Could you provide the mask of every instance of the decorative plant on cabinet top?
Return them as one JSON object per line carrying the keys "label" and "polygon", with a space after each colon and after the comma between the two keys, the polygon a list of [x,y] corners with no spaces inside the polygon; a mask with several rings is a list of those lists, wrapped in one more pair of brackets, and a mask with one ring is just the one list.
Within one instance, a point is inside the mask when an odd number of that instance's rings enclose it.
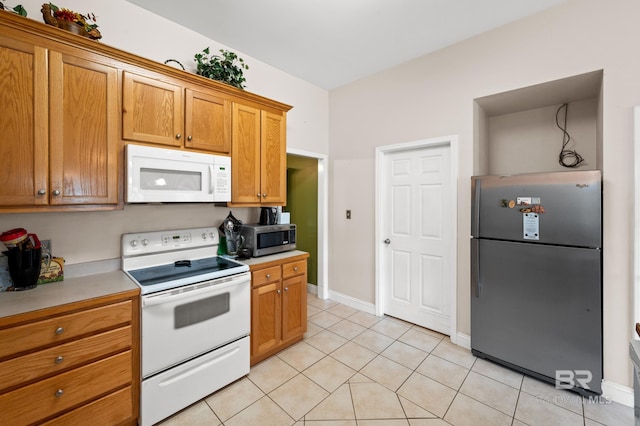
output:
{"label": "decorative plant on cabinet top", "polygon": [[220,81],[238,88],[245,89],[243,84],[246,80],[243,74],[243,69],[248,71],[249,67],[245,64],[243,59],[238,57],[235,53],[224,49],[220,49],[222,56],[210,54],[210,50],[208,46],[200,53],[194,54],[194,59],[197,65],[196,74],[215,80]]}

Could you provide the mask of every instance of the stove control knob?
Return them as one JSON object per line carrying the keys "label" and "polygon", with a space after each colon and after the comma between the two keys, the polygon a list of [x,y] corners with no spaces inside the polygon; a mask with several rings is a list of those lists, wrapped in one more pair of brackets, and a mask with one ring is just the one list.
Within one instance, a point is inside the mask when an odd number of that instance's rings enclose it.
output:
{"label": "stove control knob", "polygon": [[136,240],[132,240],[130,243],[130,244],[132,247],[136,247],[138,245],[138,241]]}
{"label": "stove control knob", "polygon": [[145,246],[147,246],[149,244],[149,240],[147,239],[143,239],[142,241],[142,245]]}
{"label": "stove control knob", "polygon": [[206,240],[207,239],[207,235],[206,233],[202,233],[201,237],[202,237],[203,240]]}
{"label": "stove control knob", "polygon": [[213,232],[209,232],[209,238],[213,239]]}

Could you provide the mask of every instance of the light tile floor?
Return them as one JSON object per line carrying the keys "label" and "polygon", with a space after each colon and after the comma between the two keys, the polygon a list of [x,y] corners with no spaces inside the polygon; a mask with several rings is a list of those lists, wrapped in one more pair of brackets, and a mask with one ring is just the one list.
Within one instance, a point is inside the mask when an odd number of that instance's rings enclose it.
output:
{"label": "light tile floor", "polygon": [[476,357],[467,350],[451,343],[447,337],[427,329],[389,317],[380,318],[332,301],[326,301],[309,294],[308,307],[308,330],[303,341],[252,367],[249,375],[218,391],[162,422],[162,426],[189,425],[304,425],[319,426],[416,425],[514,425],[563,425],[633,425],[633,409],[614,402],[589,400]]}

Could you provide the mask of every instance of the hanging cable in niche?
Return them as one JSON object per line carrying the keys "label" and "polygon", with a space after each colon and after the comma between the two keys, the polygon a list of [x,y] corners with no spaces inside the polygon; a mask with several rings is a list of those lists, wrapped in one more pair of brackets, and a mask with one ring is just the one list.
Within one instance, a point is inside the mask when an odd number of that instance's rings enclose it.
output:
{"label": "hanging cable in niche", "polygon": [[[563,103],[558,109],[556,113],[556,124],[558,128],[562,130],[563,134],[562,147],[559,156],[559,164],[564,167],[573,168],[577,167],[584,162],[584,158],[574,149],[567,149],[568,144],[572,140],[567,130],[568,103]],[[564,123],[562,126],[559,121],[559,114],[564,108]]]}

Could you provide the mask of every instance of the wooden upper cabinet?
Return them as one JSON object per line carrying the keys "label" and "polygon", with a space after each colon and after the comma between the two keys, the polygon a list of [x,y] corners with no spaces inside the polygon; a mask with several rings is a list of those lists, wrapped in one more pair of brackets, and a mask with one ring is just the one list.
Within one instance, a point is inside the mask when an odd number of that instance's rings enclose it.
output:
{"label": "wooden upper cabinet", "polygon": [[118,156],[119,152],[118,97],[117,69],[5,37],[0,37],[0,126],[2,133],[0,152],[4,165],[0,170],[3,183],[0,187],[0,204],[3,208],[43,206],[99,204],[103,205],[118,204]]}
{"label": "wooden upper cabinet", "polygon": [[182,145],[183,121],[183,112],[182,87],[177,85],[127,72],[124,72],[123,83],[123,112],[122,116],[123,134],[124,139],[142,142],[146,142],[178,147]]}
{"label": "wooden upper cabinet", "polygon": [[118,93],[118,70],[109,66],[57,52],[50,52],[49,82],[50,104],[50,205],[86,204],[118,204],[118,156],[120,152]]}
{"label": "wooden upper cabinet", "polygon": [[240,104],[234,102],[232,117],[232,204],[245,204],[284,205],[286,201],[286,143],[285,132],[286,126],[284,113],[277,114]]}
{"label": "wooden upper cabinet", "polygon": [[229,153],[231,144],[231,103],[229,100],[201,91],[186,89],[185,104],[185,147],[221,153]]}
{"label": "wooden upper cabinet", "polygon": [[232,118],[232,144],[231,157],[232,165],[231,169],[232,177],[232,203],[259,203],[261,195],[260,180],[261,167],[260,142],[261,110],[234,102]]}
{"label": "wooden upper cabinet", "polygon": [[265,111],[262,111],[261,119],[261,191],[262,193],[261,202],[268,205],[285,204],[286,200],[286,147],[285,132],[286,130],[284,114],[276,114]]}
{"label": "wooden upper cabinet", "polygon": [[231,141],[231,102],[206,90],[197,90],[163,80],[161,75],[156,79],[125,72],[123,80],[123,138],[129,140],[229,154]]}
{"label": "wooden upper cabinet", "polygon": [[47,204],[48,184],[48,151],[47,84],[47,52],[45,48],[0,36],[0,156],[2,163],[0,170],[0,206],[30,206]]}

